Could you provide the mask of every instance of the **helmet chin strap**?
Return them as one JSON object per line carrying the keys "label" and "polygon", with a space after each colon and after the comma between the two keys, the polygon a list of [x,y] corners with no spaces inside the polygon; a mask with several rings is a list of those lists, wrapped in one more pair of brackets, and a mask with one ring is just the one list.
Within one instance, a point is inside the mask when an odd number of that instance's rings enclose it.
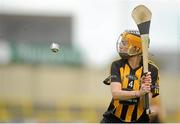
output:
{"label": "helmet chin strap", "polygon": [[120,57],[123,59],[128,59],[130,56],[126,53],[119,53]]}
{"label": "helmet chin strap", "polygon": [[129,55],[128,53],[119,53],[120,57],[123,59],[127,59],[134,56],[141,56],[142,54],[142,52],[137,54],[133,54]]}

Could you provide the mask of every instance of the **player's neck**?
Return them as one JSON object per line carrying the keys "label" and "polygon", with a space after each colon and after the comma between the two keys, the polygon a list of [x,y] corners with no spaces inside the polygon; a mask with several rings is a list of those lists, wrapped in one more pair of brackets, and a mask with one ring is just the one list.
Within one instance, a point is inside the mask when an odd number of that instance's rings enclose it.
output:
{"label": "player's neck", "polygon": [[141,56],[133,56],[132,58],[131,56],[128,60],[128,62],[132,69],[134,69],[140,66],[141,58]]}

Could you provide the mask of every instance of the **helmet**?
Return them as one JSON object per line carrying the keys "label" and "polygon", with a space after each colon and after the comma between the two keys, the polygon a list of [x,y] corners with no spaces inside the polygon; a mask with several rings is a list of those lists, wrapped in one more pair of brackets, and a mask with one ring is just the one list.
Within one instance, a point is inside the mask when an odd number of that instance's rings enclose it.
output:
{"label": "helmet", "polygon": [[119,37],[117,41],[116,48],[117,46],[117,52],[119,53],[120,57],[125,59],[136,55],[140,55],[142,54],[142,50],[141,39],[139,31],[133,30],[125,30]]}

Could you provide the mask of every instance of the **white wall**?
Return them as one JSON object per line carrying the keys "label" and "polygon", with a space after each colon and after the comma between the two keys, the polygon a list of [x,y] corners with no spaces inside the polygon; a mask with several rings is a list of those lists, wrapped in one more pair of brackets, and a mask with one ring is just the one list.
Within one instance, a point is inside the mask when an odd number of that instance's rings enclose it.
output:
{"label": "white wall", "polygon": [[178,37],[179,24],[178,20],[179,12],[179,4],[178,0],[169,1],[167,0],[153,0],[149,1],[143,0],[25,0],[0,0],[0,13],[13,14],[52,15],[50,16],[57,15],[72,15],[74,19],[73,30],[73,36],[74,46],[81,48],[84,54],[87,61],[87,65],[95,65],[102,66],[110,62],[113,57],[117,56],[116,49],[116,41],[119,34],[125,29],[137,28],[131,17],[131,12],[134,7],[139,4],[143,4],[147,6],[151,9],[153,15],[152,20],[150,32],[151,44],[150,51],[159,51],[178,52],[179,45],[178,42],[179,35]]}
{"label": "white wall", "polygon": [[77,12],[78,21],[77,22],[77,27],[75,28],[77,32],[77,39],[74,41],[79,41],[77,42],[83,49],[83,50],[87,56],[87,64],[89,65],[94,64],[92,65],[97,64],[100,66],[103,64],[109,63],[109,62],[114,55],[117,55],[116,50],[116,41],[118,37],[119,34],[126,28],[126,24],[124,16],[126,13],[126,7],[127,2],[122,2],[118,0],[111,0],[113,1],[107,0],[102,0],[104,1],[98,0],[81,0],[81,3]]}

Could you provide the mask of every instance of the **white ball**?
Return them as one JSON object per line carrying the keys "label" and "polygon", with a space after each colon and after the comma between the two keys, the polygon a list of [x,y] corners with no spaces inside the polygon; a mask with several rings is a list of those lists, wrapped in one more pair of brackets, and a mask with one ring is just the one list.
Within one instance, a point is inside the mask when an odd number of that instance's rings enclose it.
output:
{"label": "white ball", "polygon": [[54,52],[58,52],[60,49],[60,47],[58,43],[52,43],[50,47],[53,53]]}

